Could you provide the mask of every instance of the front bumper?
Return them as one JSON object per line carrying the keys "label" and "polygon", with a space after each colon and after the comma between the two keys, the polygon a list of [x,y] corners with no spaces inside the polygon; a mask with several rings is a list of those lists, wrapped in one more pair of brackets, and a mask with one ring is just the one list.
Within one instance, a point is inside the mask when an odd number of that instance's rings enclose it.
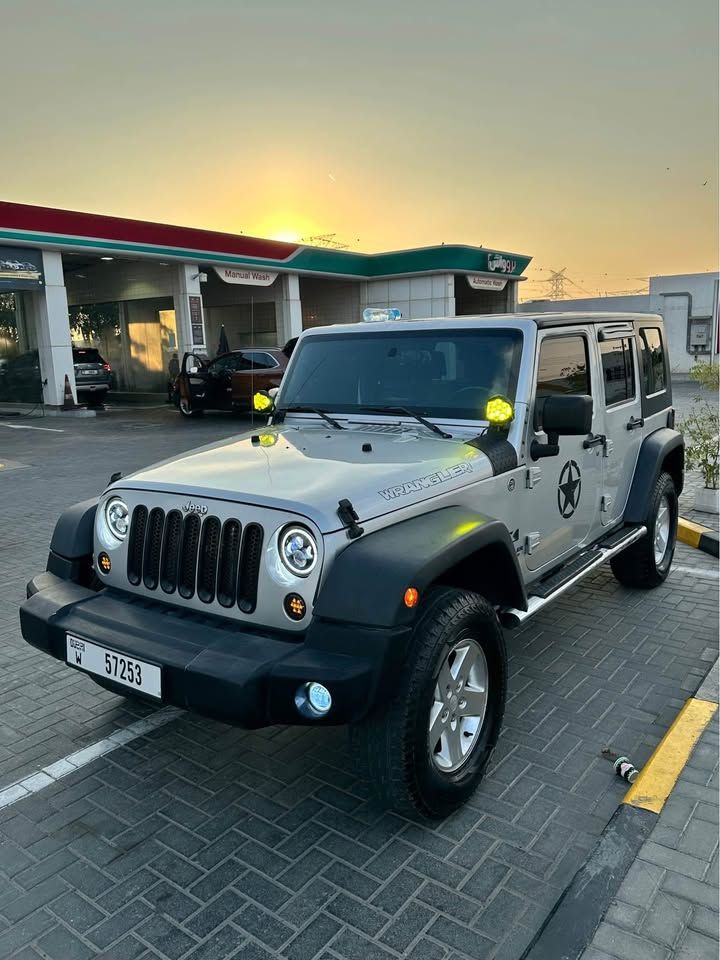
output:
{"label": "front bumper", "polygon": [[[302,638],[271,630],[248,630],[234,621],[182,611],[178,608],[108,589],[97,592],[46,571],[28,583],[28,598],[20,607],[21,630],[25,641],[65,663],[67,632],[126,655],[160,666],[162,673],[162,702],[247,728],[278,724],[346,723],[360,720],[390,693],[392,678],[401,667],[409,636],[408,628],[378,629],[313,619]],[[295,705],[295,694],[304,683],[313,680],[326,685],[334,699],[328,715],[316,721],[301,716]],[[103,684],[125,695],[133,691],[103,678]]]}

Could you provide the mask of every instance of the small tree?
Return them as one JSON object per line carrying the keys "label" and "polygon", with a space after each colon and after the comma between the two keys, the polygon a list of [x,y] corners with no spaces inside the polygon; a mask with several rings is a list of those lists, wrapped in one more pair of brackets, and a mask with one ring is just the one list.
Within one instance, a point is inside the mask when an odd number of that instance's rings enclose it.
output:
{"label": "small tree", "polygon": [[69,308],[69,321],[72,332],[89,342],[100,339],[107,333],[113,333],[119,336],[119,311],[117,303],[96,304],[73,306]]}
{"label": "small tree", "polygon": [[[717,490],[720,477],[720,419],[717,398],[712,403],[702,396],[697,396],[690,414],[679,423],[679,428],[686,437],[686,466],[691,469],[699,469],[702,474],[705,488]],[[716,394],[720,386],[720,365],[709,361],[696,360],[690,372],[691,378],[706,390],[713,390]]]}
{"label": "small tree", "polygon": [[690,372],[690,377],[703,388],[718,391],[720,388],[720,364],[709,361],[705,361],[696,359]]}
{"label": "small tree", "polygon": [[13,293],[0,293],[0,339],[13,343],[17,343],[18,338],[15,311],[15,299]]}
{"label": "small tree", "polygon": [[686,439],[686,466],[691,469],[701,469],[705,488],[718,489],[720,448],[720,419],[717,408],[706,401],[702,401],[694,406],[689,415],[680,422],[679,427]]}

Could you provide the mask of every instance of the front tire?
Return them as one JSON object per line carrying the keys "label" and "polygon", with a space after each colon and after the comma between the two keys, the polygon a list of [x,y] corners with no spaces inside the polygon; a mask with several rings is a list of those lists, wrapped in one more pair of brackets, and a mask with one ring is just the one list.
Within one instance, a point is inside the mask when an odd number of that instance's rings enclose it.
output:
{"label": "front tire", "polygon": [[499,734],[506,700],[507,662],[503,635],[496,613],[484,598],[468,591],[440,587],[428,595],[424,610],[415,628],[405,664],[397,680],[395,696],[384,710],[377,710],[352,732],[367,763],[370,780],[383,804],[405,814],[441,819],[454,811],[470,797],[481,780]]}
{"label": "front tire", "polygon": [[664,582],[670,570],[676,544],[678,512],[677,492],[671,476],[664,471],[659,476],[651,495],[646,523],[648,534],[610,560],[611,569],[617,580],[625,586],[641,589],[653,589]]}
{"label": "front tire", "polygon": [[181,415],[186,418],[192,418],[197,417],[203,412],[192,407],[190,402],[180,397],[178,404],[178,409]]}

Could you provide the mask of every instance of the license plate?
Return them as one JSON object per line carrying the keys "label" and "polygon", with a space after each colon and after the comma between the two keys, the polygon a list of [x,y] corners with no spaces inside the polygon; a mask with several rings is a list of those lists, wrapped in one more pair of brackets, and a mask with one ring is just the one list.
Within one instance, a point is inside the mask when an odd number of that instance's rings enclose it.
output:
{"label": "license plate", "polygon": [[161,671],[159,667],[141,660],[122,654],[68,633],[66,637],[66,663],[79,669],[111,680],[157,699],[161,699]]}

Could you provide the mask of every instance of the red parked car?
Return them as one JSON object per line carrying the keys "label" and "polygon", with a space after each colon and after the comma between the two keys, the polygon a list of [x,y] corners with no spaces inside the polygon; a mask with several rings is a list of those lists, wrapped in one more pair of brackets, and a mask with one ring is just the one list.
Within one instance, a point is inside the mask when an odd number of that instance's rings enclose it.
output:
{"label": "red parked car", "polygon": [[261,389],[268,389],[279,386],[285,371],[295,340],[288,342],[283,349],[250,348],[231,351],[218,356],[211,361],[204,357],[189,353],[184,355],[180,373],[175,382],[174,396],[176,405],[183,416],[195,416],[206,410],[231,410],[239,412],[251,412],[253,408],[253,394]]}

